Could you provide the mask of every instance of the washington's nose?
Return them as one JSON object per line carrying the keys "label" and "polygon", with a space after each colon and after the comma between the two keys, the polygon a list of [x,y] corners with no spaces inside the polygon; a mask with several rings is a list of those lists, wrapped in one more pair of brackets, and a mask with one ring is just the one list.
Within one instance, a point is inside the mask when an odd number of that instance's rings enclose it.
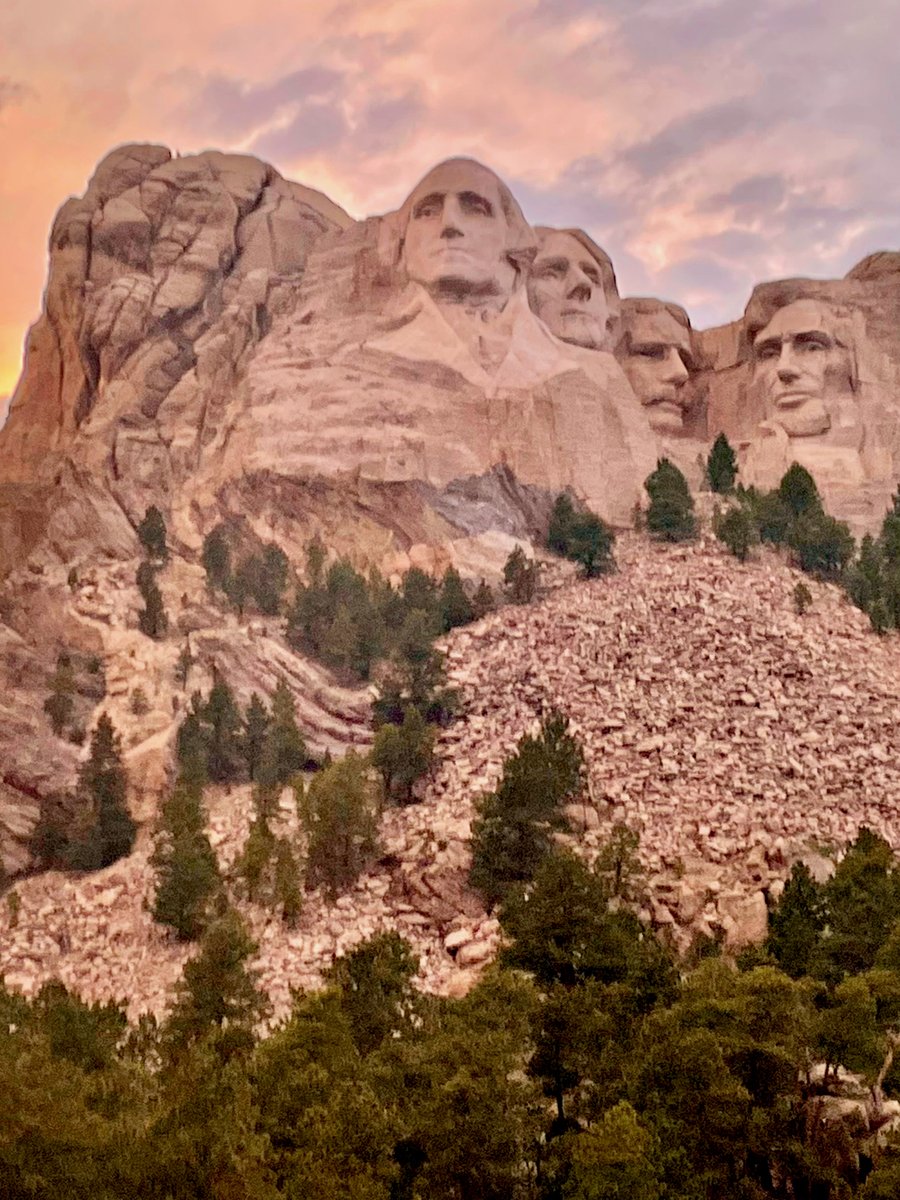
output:
{"label": "washington's nose", "polygon": [[445,196],[442,212],[442,227],[440,237],[450,239],[464,236],[460,224],[460,212],[458,203],[452,195]]}

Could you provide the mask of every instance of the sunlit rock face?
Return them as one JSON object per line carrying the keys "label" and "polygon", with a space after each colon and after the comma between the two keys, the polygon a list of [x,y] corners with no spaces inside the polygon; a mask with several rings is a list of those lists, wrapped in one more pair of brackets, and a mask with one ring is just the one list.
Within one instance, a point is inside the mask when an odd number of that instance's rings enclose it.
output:
{"label": "sunlit rock face", "polygon": [[575,229],[559,230],[539,226],[535,231],[538,238],[538,251],[529,271],[528,292],[531,308],[557,337],[566,342],[596,350],[613,350],[618,337],[621,307],[615,274],[610,258],[584,231]]}
{"label": "sunlit rock face", "polygon": [[813,472],[829,510],[849,522],[856,535],[877,530],[900,476],[900,277],[890,254],[871,255],[841,280],[823,281],[796,279],[760,285],[755,289],[740,323],[699,334],[710,439],[722,430],[738,450],[742,481],[761,487],[773,487],[794,460]]}
{"label": "sunlit rock face", "polygon": [[[272,471],[294,478],[340,478],[347,490],[404,497],[403,522],[386,520],[385,543],[394,553],[427,541],[451,558],[472,551],[472,539],[493,547],[497,536],[532,538],[535,495],[546,505],[566,487],[614,524],[629,524],[644,478],[655,462],[656,442],[621,370],[608,352],[589,351],[558,339],[528,306],[527,280],[538,242],[504,183],[490,170],[469,160],[451,160],[431,170],[397,211],[322,240],[311,255],[294,304],[274,325],[249,367],[220,444],[208,448],[226,474]],[[524,492],[496,508],[498,471]]]}

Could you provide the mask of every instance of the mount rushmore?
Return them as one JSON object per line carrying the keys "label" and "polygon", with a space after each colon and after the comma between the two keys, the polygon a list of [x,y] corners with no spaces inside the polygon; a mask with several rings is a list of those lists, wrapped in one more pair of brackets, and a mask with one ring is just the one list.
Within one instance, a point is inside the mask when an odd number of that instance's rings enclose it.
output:
{"label": "mount rushmore", "polygon": [[[532,227],[509,188],[491,169],[469,159],[451,158],[428,171],[396,212],[356,221],[328,198],[249,156],[210,152],[175,158],[163,146],[127,145],[102,160],[82,197],[66,201],[52,226],[43,312],[28,334],[24,369],[0,437],[0,761],[0,829],[7,866],[17,868],[42,796],[71,779],[76,750],[47,736],[41,706],[51,665],[62,648],[102,657],[108,676],[145,668],[154,712],[131,751],[135,763],[162,758],[177,725],[163,670],[134,626],[132,574],[140,552],[136,528],[151,504],[163,512],[174,560],[161,582],[180,629],[212,670],[244,671],[246,689],[271,683],[286,661],[266,630],[250,641],[222,638],[216,615],[203,610],[199,551],[210,530],[229,521],[280,547],[297,566],[310,539],[318,535],[331,551],[394,577],[414,564],[437,574],[453,563],[468,578],[496,578],[514,544],[538,542],[555,498],[564,489],[616,527],[629,527],[642,503],[644,480],[664,454],[698,487],[709,445],[723,431],[738,453],[741,482],[769,488],[794,460],[813,472],[828,507],[858,534],[876,530],[900,479],[900,254],[872,254],[840,281],[786,280],[756,287],[740,320],[712,330],[694,330],[685,309],[665,299],[619,297],[613,262],[583,230]],[[325,745],[354,740],[333,714],[361,707],[307,680],[306,692],[332,708]]]}

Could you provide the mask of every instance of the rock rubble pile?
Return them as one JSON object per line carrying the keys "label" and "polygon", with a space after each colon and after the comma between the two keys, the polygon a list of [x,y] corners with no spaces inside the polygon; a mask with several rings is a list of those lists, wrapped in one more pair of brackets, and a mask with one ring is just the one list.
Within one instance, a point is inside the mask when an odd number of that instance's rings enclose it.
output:
{"label": "rock rubble pile", "polygon": [[[601,580],[566,584],[532,607],[508,607],[444,639],[451,682],[461,690],[462,714],[438,739],[439,764],[420,804],[383,814],[380,858],[347,894],[330,906],[319,893],[308,894],[298,927],[288,930],[276,915],[249,904],[241,907],[260,948],[257,965],[278,1017],[289,1008],[291,987],[313,987],[334,958],[379,929],[397,928],[421,957],[421,986],[453,995],[464,992],[499,945],[499,926],[466,885],[474,800],[497,783],[504,759],[550,708],[565,712],[585,749],[589,783],[583,802],[570,807],[571,843],[591,857],[617,821],[637,831],[647,882],[644,916],[684,949],[698,933],[722,938],[733,948],[765,936],[768,903],[779,896],[792,862],[803,857],[818,876],[828,872],[833,854],[866,824],[900,847],[900,646],[869,632],[867,620],[834,587],[811,583],[814,605],[802,618],[794,613],[791,594],[798,577],[771,553],[741,567],[714,543],[664,548],[631,534],[618,543],[619,572]],[[152,921],[147,907],[153,889],[149,829],[144,829],[133,856],[95,875],[76,879],[53,872],[20,881],[0,904],[0,968],[8,984],[30,994],[54,975],[88,998],[125,998],[132,1014],[164,1010],[189,949],[180,946]],[[208,791],[210,836],[226,873],[244,842],[252,812],[248,787]],[[282,829],[297,830],[290,790],[282,796]]]}

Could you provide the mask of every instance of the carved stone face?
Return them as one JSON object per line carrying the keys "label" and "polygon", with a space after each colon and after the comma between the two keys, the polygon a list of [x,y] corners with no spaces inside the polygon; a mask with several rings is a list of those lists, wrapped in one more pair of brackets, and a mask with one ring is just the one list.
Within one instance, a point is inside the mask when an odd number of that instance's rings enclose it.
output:
{"label": "carved stone face", "polygon": [[408,277],[422,284],[432,292],[452,300],[485,297],[508,297],[512,291],[517,272],[506,254],[509,238],[509,228],[499,179],[488,169],[468,160],[451,160],[437,166],[419,183],[404,207],[409,211],[402,256]]}
{"label": "carved stone face", "polygon": [[564,341],[593,349],[611,349],[613,325],[618,311],[618,297],[607,295],[603,267],[576,237],[561,231],[550,231],[541,235],[538,252],[529,274],[528,293],[531,308],[557,337]]}
{"label": "carved stone face", "polygon": [[832,317],[826,305],[812,300],[799,300],[780,309],[753,340],[753,376],[763,387],[769,416],[792,437],[807,437],[826,433],[832,424],[827,405],[828,398],[852,391],[850,352],[836,339]]}
{"label": "carved stone face", "polygon": [[646,408],[650,425],[657,432],[665,434],[682,433],[685,413],[692,399],[687,387],[693,362],[690,331],[682,325],[662,306],[652,313],[630,313],[626,319],[626,333],[619,356],[622,367],[640,403]]}

